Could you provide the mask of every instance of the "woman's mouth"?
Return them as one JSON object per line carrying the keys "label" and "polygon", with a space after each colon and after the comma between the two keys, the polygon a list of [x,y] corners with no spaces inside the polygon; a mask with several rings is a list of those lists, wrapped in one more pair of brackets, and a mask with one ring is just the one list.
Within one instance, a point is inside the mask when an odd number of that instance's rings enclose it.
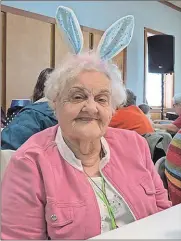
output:
{"label": "woman's mouth", "polygon": [[76,118],[76,120],[81,121],[90,122],[98,119],[90,117],[82,117],[80,118]]}

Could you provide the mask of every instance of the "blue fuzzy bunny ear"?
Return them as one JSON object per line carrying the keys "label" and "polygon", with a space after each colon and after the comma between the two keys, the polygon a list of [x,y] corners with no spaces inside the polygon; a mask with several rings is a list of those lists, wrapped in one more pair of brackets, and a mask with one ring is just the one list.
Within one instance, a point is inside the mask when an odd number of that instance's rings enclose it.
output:
{"label": "blue fuzzy bunny ear", "polygon": [[69,8],[63,6],[59,6],[56,13],[56,21],[58,26],[63,34],[64,37],[66,41],[71,47],[75,54],[76,54],[80,53],[83,47],[83,35],[78,21],[76,16],[73,11]]}
{"label": "blue fuzzy bunny ear", "polygon": [[107,60],[111,59],[121,52],[122,50],[128,46],[131,40],[133,35],[134,25],[134,18],[131,14],[127,16],[122,18],[118,20],[107,29],[103,35],[101,39],[97,48],[97,51],[101,58],[102,59]]}

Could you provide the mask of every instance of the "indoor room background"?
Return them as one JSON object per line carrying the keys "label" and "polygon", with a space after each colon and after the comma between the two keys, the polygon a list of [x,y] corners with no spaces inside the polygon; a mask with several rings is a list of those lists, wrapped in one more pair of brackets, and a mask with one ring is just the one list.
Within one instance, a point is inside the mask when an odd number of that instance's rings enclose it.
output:
{"label": "indoor room background", "polygon": [[[144,45],[144,29],[147,28],[166,34],[175,35],[175,60],[174,83],[174,93],[178,93],[181,92],[181,47],[181,12],[175,10],[157,1],[50,1],[2,1],[3,5],[9,6],[54,18],[56,10],[59,5],[63,5],[72,8],[75,12],[81,25],[87,27],[103,31],[109,27],[115,20],[126,15],[131,14],[135,16],[135,27],[132,41],[126,52],[126,59],[123,55],[125,63],[124,64],[124,80],[127,88],[129,88],[134,91],[137,96],[137,104],[142,103],[145,99],[144,92],[145,94],[144,85],[145,80]],[[29,66],[31,69],[33,66]]]}

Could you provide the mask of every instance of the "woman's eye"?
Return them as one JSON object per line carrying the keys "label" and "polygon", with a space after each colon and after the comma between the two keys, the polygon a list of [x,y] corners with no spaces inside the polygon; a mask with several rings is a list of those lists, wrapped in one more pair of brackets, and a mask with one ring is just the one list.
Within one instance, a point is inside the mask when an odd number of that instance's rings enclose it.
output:
{"label": "woman's eye", "polygon": [[79,100],[84,98],[81,96],[74,96],[74,99]]}
{"label": "woman's eye", "polygon": [[101,104],[103,105],[107,105],[109,101],[110,100],[106,97],[99,97],[95,99],[97,100],[96,101]]}
{"label": "woman's eye", "polygon": [[101,98],[97,100],[102,103],[106,103],[107,101],[107,99]]}
{"label": "woman's eye", "polygon": [[85,96],[81,95],[74,95],[73,97],[72,95],[72,99],[71,97],[72,101],[76,102],[80,102],[84,100],[85,98]]}
{"label": "woman's eye", "polygon": [[74,100],[83,100],[85,97],[81,95],[75,95],[74,98]]}

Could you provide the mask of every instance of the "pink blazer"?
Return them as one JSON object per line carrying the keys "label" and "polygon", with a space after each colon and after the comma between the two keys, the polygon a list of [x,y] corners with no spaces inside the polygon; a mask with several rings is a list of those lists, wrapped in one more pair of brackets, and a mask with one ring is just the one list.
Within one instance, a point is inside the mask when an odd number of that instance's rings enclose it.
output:
{"label": "pink blazer", "polygon": [[[58,150],[55,141],[55,137],[58,127],[55,126],[32,136],[13,156],[5,173],[2,185],[2,200],[1,239],[46,239],[49,237],[52,239],[87,239],[101,233],[101,222],[99,209],[94,192],[87,178],[83,172],[76,169],[63,159]],[[136,219],[140,219],[170,207],[171,203],[168,200],[167,192],[164,188],[161,180],[155,169],[151,159],[147,143],[141,136],[132,131],[108,128],[107,132],[105,137],[109,145],[110,151],[110,160],[101,171],[111,184],[122,196],[130,208]]]}

